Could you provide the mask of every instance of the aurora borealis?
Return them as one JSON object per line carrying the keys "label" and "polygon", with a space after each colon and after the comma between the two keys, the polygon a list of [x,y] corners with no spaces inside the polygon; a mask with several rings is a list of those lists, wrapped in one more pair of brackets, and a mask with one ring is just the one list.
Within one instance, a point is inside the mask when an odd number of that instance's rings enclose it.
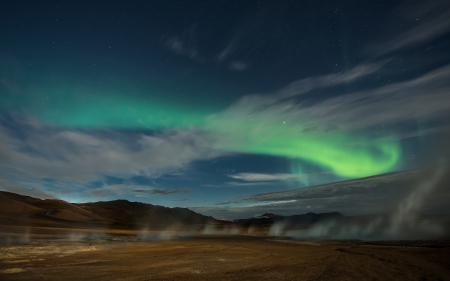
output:
{"label": "aurora borealis", "polygon": [[[54,126],[77,129],[81,128],[104,129],[147,129],[154,130],[187,129],[191,128],[210,135],[217,140],[212,143],[217,149],[244,153],[269,155],[301,159],[329,169],[338,176],[351,178],[356,177],[368,176],[385,172],[394,167],[400,155],[400,149],[398,143],[393,140],[384,140],[371,143],[366,137],[338,132],[304,132],[302,121],[290,120],[286,123],[285,119],[262,112],[245,112],[245,109],[238,114],[216,113],[208,113],[207,109],[184,106],[180,104],[165,104],[160,101],[156,101],[110,93],[107,98],[90,94],[75,94],[65,96],[62,101],[57,94],[49,94],[36,98],[41,100],[33,101],[33,96],[27,100],[32,102],[25,110],[32,113],[37,120]],[[349,145],[350,138],[355,143]]]}
{"label": "aurora borealis", "polygon": [[[434,150],[446,128],[450,107],[448,74],[450,58],[445,50],[449,43],[450,20],[436,21],[436,14],[444,18],[450,7],[441,0],[426,4],[397,1],[350,4],[324,1],[308,3],[258,1],[218,3],[169,1],[165,3],[135,2],[60,3],[48,0],[41,6],[28,1],[2,3],[0,57],[0,134],[2,138],[0,188],[45,197],[55,196],[67,200],[82,201],[123,198],[168,206],[187,206],[222,216],[229,212],[256,212],[243,204],[226,203],[240,197],[375,175],[437,163]],[[226,206],[228,211],[219,211],[213,206]]]}

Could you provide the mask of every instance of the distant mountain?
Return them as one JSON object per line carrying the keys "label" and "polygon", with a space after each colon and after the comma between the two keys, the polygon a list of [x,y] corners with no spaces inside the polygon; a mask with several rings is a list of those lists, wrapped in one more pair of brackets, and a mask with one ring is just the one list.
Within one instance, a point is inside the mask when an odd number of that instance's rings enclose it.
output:
{"label": "distant mountain", "polygon": [[282,217],[282,216],[272,213],[266,213],[262,215],[261,218],[271,218]]}
{"label": "distant mountain", "polygon": [[76,225],[93,226],[126,226],[130,227],[149,226],[185,225],[200,224],[205,224],[217,221],[214,218],[202,215],[194,212],[186,208],[171,208],[136,202],[130,202],[126,200],[118,200],[105,202],[101,202],[74,204],[55,199],[47,199],[43,200],[31,197],[8,192],[0,191],[0,224],[15,225],[29,225],[52,226],[68,227]]}
{"label": "distant mountain", "polygon": [[173,224],[204,224],[216,220],[213,218],[199,214],[186,208],[171,208],[136,202],[130,202],[126,200],[117,200],[113,201],[78,204],[73,204],[91,213],[97,214],[114,222],[114,223],[143,225],[154,224],[158,225]]}
{"label": "distant mountain", "polygon": [[310,213],[298,215],[286,216],[281,216],[276,214],[270,213],[265,213],[264,215],[251,218],[234,220],[235,224],[236,223],[247,225],[268,225],[281,222],[285,224],[294,225],[307,225],[322,222],[334,220],[343,220],[347,218],[347,217],[338,212],[324,213],[318,214],[310,212]]}

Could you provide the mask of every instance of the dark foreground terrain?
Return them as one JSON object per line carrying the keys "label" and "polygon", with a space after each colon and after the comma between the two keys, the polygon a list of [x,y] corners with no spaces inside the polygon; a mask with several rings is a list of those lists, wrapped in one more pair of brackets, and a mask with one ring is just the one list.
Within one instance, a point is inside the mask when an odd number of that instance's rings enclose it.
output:
{"label": "dark foreground terrain", "polygon": [[[221,221],[181,208],[169,208],[121,200],[81,204],[74,204],[54,199],[43,200],[6,192],[0,192],[0,280],[216,280],[450,280],[450,241],[446,235],[429,240],[388,241],[329,240],[328,232],[320,235],[310,235],[332,223],[339,227],[334,230],[354,230],[370,223],[372,219],[364,217],[348,218],[339,213],[317,214],[311,213],[288,217],[284,217],[269,213],[259,217],[228,222]],[[448,227],[448,217],[436,221],[439,225]],[[311,240],[296,241],[286,237],[306,237]],[[280,224],[287,229],[274,231]],[[295,236],[286,235],[290,230]],[[320,236],[322,240],[311,238]]]}
{"label": "dark foreground terrain", "polygon": [[[160,240],[152,239],[147,240],[132,231],[120,230],[66,230],[47,228],[35,228],[31,236],[24,236],[24,230],[17,227],[3,228],[3,242],[7,239],[11,243],[0,245],[0,280],[450,280],[450,246],[448,241],[438,241],[378,242],[370,244],[358,241],[294,241],[255,235],[195,235],[190,237],[160,236]],[[161,240],[165,237],[172,240]]]}

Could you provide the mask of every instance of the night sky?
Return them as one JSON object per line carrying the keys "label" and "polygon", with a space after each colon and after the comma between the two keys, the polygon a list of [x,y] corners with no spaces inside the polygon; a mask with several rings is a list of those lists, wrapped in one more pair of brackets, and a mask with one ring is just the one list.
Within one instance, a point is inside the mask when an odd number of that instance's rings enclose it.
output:
{"label": "night sky", "polygon": [[[100,201],[122,199],[172,207],[187,207],[207,215],[230,218],[252,216],[275,210],[282,214],[295,214],[307,211],[344,211],[348,194],[342,196],[340,205],[328,205],[325,189],[317,200],[284,197],[277,201],[260,199],[267,193],[310,190],[312,186],[392,172],[441,165],[449,161],[450,78],[450,1],[65,1],[16,1],[1,1],[0,9],[0,189],[42,198],[58,198],[72,202]],[[381,198],[375,188],[357,188],[352,191],[368,198]],[[349,215],[384,211],[382,198],[376,208],[346,210]],[[392,185],[385,193],[396,189]]]}

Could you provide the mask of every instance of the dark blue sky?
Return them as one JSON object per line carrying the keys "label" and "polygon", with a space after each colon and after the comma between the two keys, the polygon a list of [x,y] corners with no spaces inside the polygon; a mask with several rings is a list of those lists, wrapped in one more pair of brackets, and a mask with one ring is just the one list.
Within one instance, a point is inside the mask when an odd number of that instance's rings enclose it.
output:
{"label": "dark blue sky", "polygon": [[[446,162],[449,154],[445,144],[449,131],[450,87],[450,5],[445,1],[130,1],[3,1],[0,5],[0,158],[0,189],[41,197],[56,197],[70,201],[95,201],[121,198],[167,206],[187,206],[215,216],[237,217],[270,211],[274,202],[251,202],[258,194],[299,188]],[[286,200],[286,213],[296,213],[308,205],[310,210],[328,210],[325,202],[311,206],[300,200],[294,203]],[[283,202],[276,202],[278,212],[283,212]]]}

